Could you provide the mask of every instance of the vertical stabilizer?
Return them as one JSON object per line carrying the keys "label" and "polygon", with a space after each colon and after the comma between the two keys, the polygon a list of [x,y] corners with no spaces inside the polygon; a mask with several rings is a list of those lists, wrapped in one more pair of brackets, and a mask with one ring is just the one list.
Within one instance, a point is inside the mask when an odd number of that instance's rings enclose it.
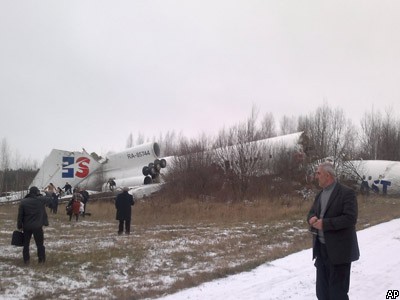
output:
{"label": "vertical stabilizer", "polygon": [[36,186],[41,189],[47,186],[51,182],[57,187],[63,187],[67,182],[74,187],[84,180],[102,165],[85,151],[81,152],[75,151],[75,152],[53,149],[48,157],[44,161],[38,173],[35,177],[30,186]]}

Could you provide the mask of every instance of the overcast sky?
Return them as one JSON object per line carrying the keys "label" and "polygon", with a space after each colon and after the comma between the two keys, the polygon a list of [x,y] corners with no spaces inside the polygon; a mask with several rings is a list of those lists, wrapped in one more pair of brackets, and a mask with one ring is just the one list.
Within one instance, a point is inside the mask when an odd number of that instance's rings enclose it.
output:
{"label": "overcast sky", "polygon": [[252,105],[259,108],[260,118],[267,112],[273,113],[277,121],[284,115],[297,116],[311,113],[325,102],[333,108],[343,108],[347,117],[357,120],[367,111],[374,109],[400,111],[400,1],[372,0],[299,1],[295,0],[229,0],[173,1],[169,0],[113,1],[0,1],[0,97],[1,101],[0,138],[5,138],[12,149],[18,151],[22,157],[41,160],[54,149],[95,151],[99,154],[123,149],[130,133],[136,136],[139,132],[150,138],[171,130],[193,138],[204,132],[213,136],[221,129],[243,121],[250,115]]}

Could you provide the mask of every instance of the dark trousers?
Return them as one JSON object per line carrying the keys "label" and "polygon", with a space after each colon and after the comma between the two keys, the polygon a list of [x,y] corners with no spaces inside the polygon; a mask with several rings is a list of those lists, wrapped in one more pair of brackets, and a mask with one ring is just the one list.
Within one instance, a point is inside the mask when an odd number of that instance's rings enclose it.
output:
{"label": "dark trousers", "polygon": [[44,233],[42,227],[41,229],[35,230],[34,231],[24,230],[24,237],[23,256],[24,262],[28,262],[30,259],[29,248],[30,242],[32,235],[33,235],[37,248],[37,253],[39,262],[44,262],[45,260],[45,254],[44,237]]}
{"label": "dark trousers", "polygon": [[53,192],[52,199],[53,197],[52,201],[51,212],[54,212],[52,213],[57,214],[58,206],[58,196],[54,193]]}
{"label": "dark trousers", "polygon": [[69,221],[73,220],[72,219],[72,216],[74,215],[77,222],[79,218],[79,214],[72,214],[73,213],[69,214]]}
{"label": "dark trousers", "polygon": [[57,202],[53,202],[52,207],[52,212],[55,214],[57,214],[58,208],[58,200]]}
{"label": "dark trousers", "polygon": [[351,263],[343,264],[336,265],[331,263],[328,256],[326,246],[318,241],[316,247],[318,247],[317,256],[315,264],[317,270],[316,287],[316,292],[318,300],[349,300],[348,295],[350,280],[350,273]]}
{"label": "dark trousers", "polygon": [[122,233],[124,228],[124,223],[125,225],[125,233],[129,234],[130,232],[130,227],[131,221],[130,219],[128,220],[119,220],[119,228],[118,233],[120,234]]}

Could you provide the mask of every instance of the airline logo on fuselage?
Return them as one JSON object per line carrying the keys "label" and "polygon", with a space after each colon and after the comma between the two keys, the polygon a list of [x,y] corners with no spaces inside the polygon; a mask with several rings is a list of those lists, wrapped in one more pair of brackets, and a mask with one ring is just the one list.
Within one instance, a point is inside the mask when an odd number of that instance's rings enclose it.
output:
{"label": "airline logo on fuselage", "polygon": [[89,169],[90,159],[86,157],[81,157],[77,158],[75,163],[75,157],[63,157],[62,160],[62,178],[74,178],[75,176],[79,178],[84,178],[90,174]]}

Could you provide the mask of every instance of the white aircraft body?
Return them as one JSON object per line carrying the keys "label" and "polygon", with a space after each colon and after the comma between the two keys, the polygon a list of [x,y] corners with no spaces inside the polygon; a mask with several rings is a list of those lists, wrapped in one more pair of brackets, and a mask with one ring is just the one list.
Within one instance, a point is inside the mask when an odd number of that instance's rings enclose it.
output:
{"label": "white aircraft body", "polygon": [[369,191],[380,194],[396,195],[400,194],[400,161],[374,160],[354,160],[345,162],[344,166],[346,173],[350,173],[357,180],[360,185],[360,190],[363,192],[369,192]]}
{"label": "white aircraft body", "polygon": [[[114,180],[116,188],[120,188],[125,186],[136,189],[138,194],[145,195],[157,190],[160,185],[160,173],[161,169],[166,167],[167,163],[172,164],[174,160],[174,156],[172,156],[160,159],[160,146],[156,143],[147,143],[142,145],[136,146],[111,155],[99,162],[86,151],[69,151],[53,149],[48,157],[44,161],[38,173],[30,185],[43,189],[50,183],[62,188],[68,183],[73,187],[79,186],[88,190],[99,191],[107,191],[110,189],[109,180]],[[281,147],[299,149],[299,142],[302,136],[302,132],[281,136],[271,138],[249,143],[249,149],[258,144],[265,151],[264,155],[270,158],[274,156],[274,151]],[[218,157],[222,156],[220,152],[232,151],[234,146],[211,150]]]}
{"label": "white aircraft body", "polygon": [[159,160],[160,148],[157,143],[148,143],[127,149],[121,152],[110,155],[102,161],[98,161],[85,151],[68,151],[53,149],[50,154],[44,161],[38,173],[32,182],[30,186],[36,186],[43,189],[50,183],[62,188],[68,183],[73,187],[78,186],[89,190],[98,191],[106,191],[114,188],[109,183],[112,179],[115,183],[115,188],[127,186],[132,188],[149,184],[157,180],[161,168],[166,166],[165,160]]}
{"label": "white aircraft body", "polygon": [[[114,179],[116,189],[126,186],[132,189],[132,193],[140,197],[150,194],[159,189],[162,182],[160,175],[161,169],[174,163],[174,156],[166,157],[160,160],[160,146],[156,143],[148,143],[130,148],[118,153],[113,154],[102,160],[98,161],[85,151],[67,151],[53,149],[45,161],[31,184],[43,189],[51,182],[56,186],[62,188],[67,182],[73,187],[79,186],[94,191],[110,191],[109,180]],[[400,162],[392,161],[354,161],[345,162],[346,174],[357,178],[363,190],[372,191],[384,194],[400,194]],[[244,149],[250,151],[246,154],[251,159],[253,154],[266,160],[273,160],[277,152],[284,148],[288,150],[296,159],[303,160],[305,154],[303,150],[304,138],[303,132],[289,134],[248,143]],[[226,154],[233,151],[235,145],[211,150],[221,166],[226,165],[227,159],[235,159]],[[260,146],[261,154],[254,150],[253,145]],[[231,169],[235,167],[230,161]],[[168,167],[163,172],[167,171]]]}

